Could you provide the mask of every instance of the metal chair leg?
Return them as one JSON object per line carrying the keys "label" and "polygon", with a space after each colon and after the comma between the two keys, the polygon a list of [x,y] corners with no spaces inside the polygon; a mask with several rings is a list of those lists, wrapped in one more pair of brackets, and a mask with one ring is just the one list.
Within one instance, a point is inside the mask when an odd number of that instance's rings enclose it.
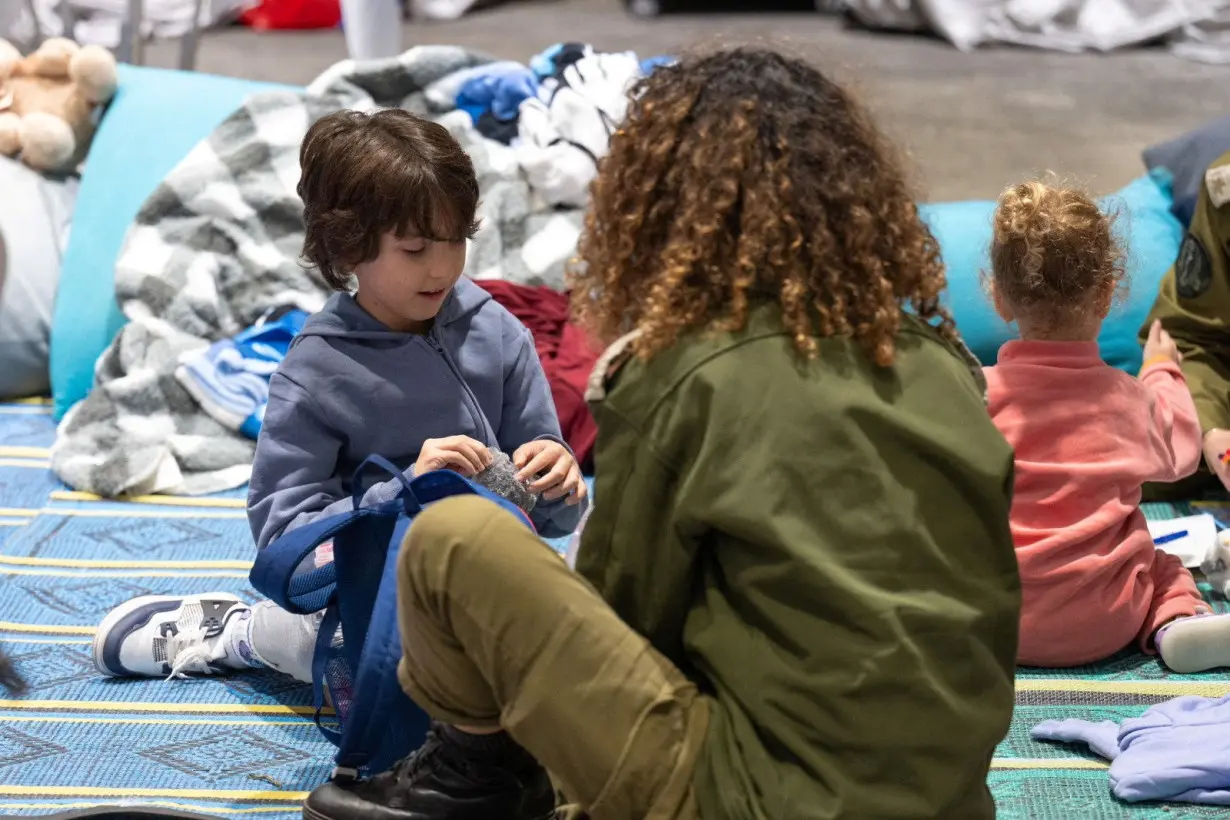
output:
{"label": "metal chair leg", "polygon": [[129,0],[128,9],[128,19],[124,27],[124,34],[121,40],[121,53],[126,53],[127,61],[134,65],[143,65],[144,42],[141,29],[143,20],[144,0]]}
{"label": "metal chair leg", "polygon": [[32,39],[31,48],[36,48],[40,45],[44,38],[40,19],[35,2],[35,0],[26,0],[26,7],[32,22]]}
{"label": "metal chair leg", "polygon": [[199,43],[200,25],[200,18],[205,0],[196,0],[190,27],[181,39],[179,66],[180,70],[189,71],[194,70]]}

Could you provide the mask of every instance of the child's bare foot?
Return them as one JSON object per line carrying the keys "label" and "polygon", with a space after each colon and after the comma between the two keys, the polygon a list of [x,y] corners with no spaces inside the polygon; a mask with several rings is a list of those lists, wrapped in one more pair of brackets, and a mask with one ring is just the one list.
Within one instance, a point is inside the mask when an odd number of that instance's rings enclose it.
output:
{"label": "child's bare foot", "polygon": [[1163,661],[1171,670],[1181,673],[1195,673],[1221,667],[1230,667],[1230,615],[1202,614],[1176,619],[1162,626],[1156,633],[1155,644]]}

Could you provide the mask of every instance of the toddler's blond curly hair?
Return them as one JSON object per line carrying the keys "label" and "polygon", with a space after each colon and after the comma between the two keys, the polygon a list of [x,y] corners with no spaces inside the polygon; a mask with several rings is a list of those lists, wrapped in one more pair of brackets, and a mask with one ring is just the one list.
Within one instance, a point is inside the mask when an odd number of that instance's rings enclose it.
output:
{"label": "toddler's blond curly hair", "polygon": [[993,283],[1001,298],[1010,306],[1019,319],[1025,318],[1038,330],[1056,330],[1085,320],[1099,300],[1113,294],[1125,280],[1124,255],[1112,232],[1113,217],[1102,210],[1088,194],[1077,188],[1035,180],[1013,185],[1000,195],[994,217],[993,236],[990,254]]}

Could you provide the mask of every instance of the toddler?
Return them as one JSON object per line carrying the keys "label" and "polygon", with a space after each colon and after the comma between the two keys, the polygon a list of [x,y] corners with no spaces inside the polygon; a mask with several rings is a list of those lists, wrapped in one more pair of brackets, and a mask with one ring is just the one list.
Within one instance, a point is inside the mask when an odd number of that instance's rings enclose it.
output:
{"label": "toddler", "polygon": [[1009,188],[998,200],[991,251],[991,287],[995,309],[1005,321],[1017,323],[1021,337],[1000,349],[997,365],[986,369],[991,417],[1015,450],[1016,467],[1011,526],[1023,584],[1019,664],[1070,667],[1106,658],[1135,640],[1146,653],[1157,652],[1174,671],[1189,672],[1230,664],[1230,617],[1212,615],[1180,559],[1156,549],[1139,506],[1144,482],[1178,480],[1196,471],[1201,454],[1201,435],[1194,405],[1180,369],[1176,346],[1158,322],[1151,327],[1138,379],[1102,362],[1096,339],[1124,275],[1121,252],[1112,236],[1111,221],[1083,192],[1029,181]]}

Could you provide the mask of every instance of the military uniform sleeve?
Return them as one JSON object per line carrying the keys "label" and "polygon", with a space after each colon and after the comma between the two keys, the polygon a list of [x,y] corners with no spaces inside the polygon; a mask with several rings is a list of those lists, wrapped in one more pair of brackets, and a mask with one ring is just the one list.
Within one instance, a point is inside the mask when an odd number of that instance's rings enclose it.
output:
{"label": "military uniform sleeve", "polygon": [[1163,280],[1158,298],[1142,331],[1142,340],[1155,319],[1159,319],[1178,344],[1184,358],[1181,367],[1194,399],[1202,429],[1230,428],[1230,156],[1228,152],[1210,167],[1199,195],[1191,224],[1183,240],[1177,260]]}
{"label": "military uniform sleeve", "polygon": [[682,591],[690,588],[695,578],[698,534],[685,532],[676,525],[680,477],[677,470],[662,459],[648,443],[647,432],[612,407],[597,409],[603,444],[603,462],[595,477],[594,504],[581,536],[576,568],[628,625],[641,634],[676,665],[684,666],[683,627],[691,601]]}

